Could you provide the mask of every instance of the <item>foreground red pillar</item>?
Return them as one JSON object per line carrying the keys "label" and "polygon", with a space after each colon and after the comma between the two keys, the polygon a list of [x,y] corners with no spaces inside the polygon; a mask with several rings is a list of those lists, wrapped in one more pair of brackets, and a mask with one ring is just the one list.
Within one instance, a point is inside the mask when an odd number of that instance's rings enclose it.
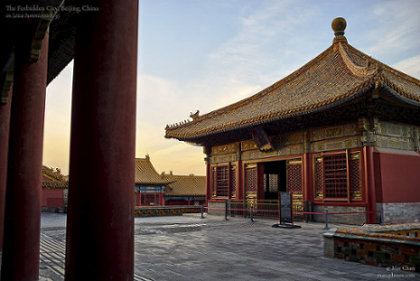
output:
{"label": "foreground red pillar", "polygon": [[4,213],[6,185],[7,166],[8,152],[9,134],[10,114],[11,105],[12,87],[11,87],[8,94],[8,100],[6,104],[2,105],[0,103],[0,252],[2,251],[3,239]]}
{"label": "foreground red pillar", "polygon": [[365,163],[366,170],[365,171],[366,176],[367,192],[367,204],[368,202],[367,211],[369,212],[367,218],[367,223],[372,224],[376,224],[377,222],[376,196],[375,175],[375,164],[374,151],[374,147],[368,146],[364,147]]}
{"label": "foreground red pillar", "polygon": [[81,17],[75,45],[71,133],[69,194],[68,208],[65,280],[133,280],[134,268],[134,196],[136,92],[138,2],[134,0],[98,0],[98,12],[85,12]]}
{"label": "foreground red pillar", "polygon": [[16,60],[12,102],[11,108],[8,165],[4,235],[1,280],[38,280],[39,270],[40,217],[41,170],[42,166],[43,134],[45,99],[47,72],[48,48],[48,33],[43,40],[39,60],[35,63],[23,63],[20,59],[18,51],[16,55]]}

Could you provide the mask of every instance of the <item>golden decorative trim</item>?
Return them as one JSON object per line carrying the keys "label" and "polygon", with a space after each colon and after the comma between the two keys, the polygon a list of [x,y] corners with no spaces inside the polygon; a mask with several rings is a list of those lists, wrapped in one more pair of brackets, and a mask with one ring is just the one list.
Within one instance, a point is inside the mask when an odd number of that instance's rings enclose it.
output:
{"label": "golden decorative trim", "polygon": [[288,159],[287,164],[292,165],[300,165],[302,164],[302,160],[300,159],[292,159],[294,160],[289,160]]}
{"label": "golden decorative trim", "polygon": [[245,169],[256,168],[257,166],[257,164],[255,163],[251,163],[253,164],[245,164]]}

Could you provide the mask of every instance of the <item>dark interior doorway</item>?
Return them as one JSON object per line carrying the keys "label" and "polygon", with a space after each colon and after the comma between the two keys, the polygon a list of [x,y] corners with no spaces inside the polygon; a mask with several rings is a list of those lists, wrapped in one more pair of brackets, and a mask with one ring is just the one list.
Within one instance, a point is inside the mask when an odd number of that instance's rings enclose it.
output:
{"label": "dark interior doorway", "polygon": [[281,161],[277,161],[269,162],[264,163],[264,199],[278,199],[278,192],[287,192],[286,171],[286,160]]}

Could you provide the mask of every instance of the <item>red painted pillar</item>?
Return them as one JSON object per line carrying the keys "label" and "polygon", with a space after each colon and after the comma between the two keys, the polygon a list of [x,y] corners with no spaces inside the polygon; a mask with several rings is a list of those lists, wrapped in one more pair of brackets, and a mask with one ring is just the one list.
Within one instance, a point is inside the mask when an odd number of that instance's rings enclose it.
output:
{"label": "red painted pillar", "polygon": [[237,164],[237,198],[241,200],[245,199],[244,198],[244,189],[243,172],[243,167],[242,162],[240,159]]}
{"label": "red painted pillar", "polygon": [[134,268],[134,210],[135,134],[136,106],[137,50],[138,1],[132,0],[105,0],[97,2],[98,11],[81,13],[75,44],[71,136],[69,198],[67,224],[67,239],[65,280],[133,280]]}
{"label": "red painted pillar", "polygon": [[0,106],[0,253],[2,250],[3,240],[4,212],[6,188],[7,162],[9,138],[9,134],[10,114],[11,105],[12,87],[11,87],[8,94],[9,99],[6,104]]}
{"label": "red painted pillar", "polygon": [[208,202],[211,198],[211,179],[212,175],[211,170],[210,163],[207,163],[206,166],[206,204],[208,207]]}
{"label": "red painted pillar", "polygon": [[366,190],[368,207],[367,206],[367,211],[370,212],[367,217],[367,223],[372,224],[377,223],[376,204],[375,176],[374,147],[369,146],[363,148],[365,168],[365,174],[366,178],[365,182],[367,186]]}
{"label": "red painted pillar", "polygon": [[165,206],[164,193],[160,193],[160,206]]}
{"label": "red painted pillar", "polygon": [[303,158],[303,193],[304,201],[308,201],[312,200],[312,190],[311,171],[311,157],[309,153],[304,153]]}
{"label": "red painted pillar", "polygon": [[38,280],[39,274],[40,213],[41,176],[42,162],[44,116],[47,71],[48,49],[48,33],[42,41],[40,56],[36,63],[26,63],[20,60],[20,50],[17,51],[16,58],[13,94],[11,107],[8,164],[3,251],[1,280]]}
{"label": "red painted pillar", "polygon": [[257,166],[257,174],[258,172],[257,178],[258,182],[257,183],[257,199],[259,200],[263,200],[264,198],[264,163],[258,163]]}
{"label": "red painted pillar", "polygon": [[141,206],[141,195],[140,190],[136,193],[137,201],[136,199],[137,204],[135,205],[140,206]]}

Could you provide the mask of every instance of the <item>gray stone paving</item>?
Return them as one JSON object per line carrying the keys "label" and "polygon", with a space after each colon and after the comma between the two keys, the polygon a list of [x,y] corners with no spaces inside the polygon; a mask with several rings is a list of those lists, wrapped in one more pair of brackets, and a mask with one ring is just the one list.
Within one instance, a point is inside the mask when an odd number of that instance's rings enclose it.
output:
{"label": "gray stone paving", "polygon": [[[220,217],[210,216],[204,219],[193,214],[180,217],[136,218],[135,239],[135,280],[301,280],[420,280],[420,274],[371,266],[323,257],[323,224],[311,224],[299,223],[302,229],[282,229],[270,227],[276,221],[257,219],[252,225],[247,219],[231,218],[226,222]],[[55,214],[43,213],[42,220],[40,280],[63,280],[65,244],[65,214]]]}

